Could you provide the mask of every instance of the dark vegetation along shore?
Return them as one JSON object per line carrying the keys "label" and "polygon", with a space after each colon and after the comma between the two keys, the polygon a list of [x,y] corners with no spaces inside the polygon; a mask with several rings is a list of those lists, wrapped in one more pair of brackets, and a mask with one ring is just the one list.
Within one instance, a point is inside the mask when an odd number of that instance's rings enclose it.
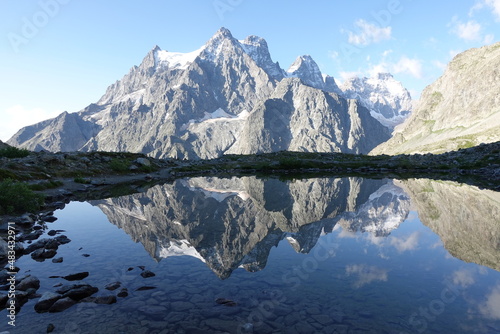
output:
{"label": "dark vegetation along shore", "polygon": [[423,178],[450,180],[471,184],[496,191],[500,190],[500,141],[438,155],[427,154],[421,155],[373,156],[329,153],[282,152],[251,155],[227,155],[218,159],[185,161],[173,159],[154,159],[141,154],[114,152],[78,152],[62,153],[32,152],[7,146],[0,148],[0,214],[4,223],[8,220],[28,219],[24,213],[36,213],[53,210],[72,200],[86,200],[113,197],[138,192],[156,184],[170,182],[177,178],[204,175],[226,177],[244,175],[270,176],[290,179],[321,176],[341,177],[346,176],[356,176],[374,178],[394,178],[398,179]]}

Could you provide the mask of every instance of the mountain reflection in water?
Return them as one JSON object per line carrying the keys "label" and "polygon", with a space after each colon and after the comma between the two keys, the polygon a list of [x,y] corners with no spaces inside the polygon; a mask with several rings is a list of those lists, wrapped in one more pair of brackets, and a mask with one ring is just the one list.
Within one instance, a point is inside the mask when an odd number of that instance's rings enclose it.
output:
{"label": "mountain reflection in water", "polygon": [[448,252],[455,257],[464,261],[479,264],[500,271],[500,193],[453,182],[434,181],[427,179],[413,179],[397,183],[411,198],[418,212],[420,220],[434,232],[438,234]]}
{"label": "mountain reflection in water", "polygon": [[178,255],[188,255],[196,257],[204,262],[222,279],[228,278],[235,269],[242,267],[249,271],[257,271],[265,268],[270,250],[285,238],[298,253],[309,253],[317,243],[320,236],[331,232],[339,224],[345,232],[370,232],[373,237],[386,237],[407,218],[410,211],[410,197],[420,216],[421,221],[439,235],[448,251],[456,258],[500,270],[500,194],[495,192],[455,183],[427,180],[410,180],[400,181],[353,178],[321,178],[289,181],[243,177],[239,178],[197,178],[177,180],[172,184],[156,186],[143,193],[91,202],[102,210],[111,222],[129,234],[135,242],[141,242],[149,254],[157,260]]}

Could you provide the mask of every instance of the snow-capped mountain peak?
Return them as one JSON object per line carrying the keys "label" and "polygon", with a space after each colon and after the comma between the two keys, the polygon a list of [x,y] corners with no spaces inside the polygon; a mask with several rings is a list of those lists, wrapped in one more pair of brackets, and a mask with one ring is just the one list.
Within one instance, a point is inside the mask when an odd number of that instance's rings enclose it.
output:
{"label": "snow-capped mountain peak", "polygon": [[412,102],[410,94],[403,86],[400,82],[395,79],[390,73],[376,73],[373,77],[367,78],[354,77],[345,81],[340,87],[345,97],[353,99],[358,99],[363,105],[369,109],[372,116],[385,126],[392,129],[397,125],[402,123],[410,115],[412,108]]}
{"label": "snow-capped mountain peak", "polygon": [[155,48],[154,54],[155,58],[155,66],[165,66],[171,69],[186,69],[201,53],[204,50],[205,46],[204,46],[194,51],[188,53],[174,52],[169,52],[165,50],[157,49]]}

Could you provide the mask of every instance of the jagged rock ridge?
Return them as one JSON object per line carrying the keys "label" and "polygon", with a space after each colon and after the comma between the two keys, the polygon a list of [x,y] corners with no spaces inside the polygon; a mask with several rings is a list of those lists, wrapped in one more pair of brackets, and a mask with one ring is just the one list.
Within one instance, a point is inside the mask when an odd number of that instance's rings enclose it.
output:
{"label": "jagged rock ridge", "polygon": [[[9,140],[9,144],[34,150],[63,151],[127,151],[144,153],[157,158],[169,157],[194,159],[218,157],[226,153],[263,152],[286,150],[366,153],[390,137],[390,129],[373,120],[373,105],[366,111],[364,102],[346,100],[332,77],[323,75],[311,56],[300,56],[287,72],[272,60],[265,40],[256,36],[250,36],[243,40],[236,40],[227,29],[221,28],[204,46],[190,53],[167,52],[156,46],[149,52],[139,66],[135,66],[120,80],[111,85],[97,103],[90,105],[78,113],[64,113],[57,117],[22,129]],[[382,101],[374,108],[385,108]]]}

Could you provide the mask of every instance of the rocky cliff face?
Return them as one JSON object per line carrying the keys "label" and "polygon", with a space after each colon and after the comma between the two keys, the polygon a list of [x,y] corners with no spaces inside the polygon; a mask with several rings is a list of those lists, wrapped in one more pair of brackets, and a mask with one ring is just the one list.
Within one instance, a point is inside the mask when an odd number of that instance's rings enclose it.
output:
{"label": "rocky cliff face", "polygon": [[500,226],[499,222],[500,212],[500,193],[488,190],[481,190],[475,187],[453,182],[443,182],[424,179],[411,179],[395,183],[411,196],[412,202],[416,207],[421,221],[439,235],[446,249],[455,257],[467,262],[473,262],[500,271]]}
{"label": "rocky cliff face", "polygon": [[369,114],[368,110],[355,100],[346,100],[336,94],[313,88],[303,84],[301,80],[290,78],[281,81],[269,99],[255,108],[245,123],[238,139],[227,153],[238,153],[249,154],[280,151],[284,150],[295,151],[366,153],[376,146],[378,141],[384,141],[390,138],[390,132]]}
{"label": "rocky cliff face", "polygon": [[418,107],[403,125],[397,128],[391,139],[373,150],[373,154],[386,153],[390,154],[407,153],[440,153],[481,144],[500,141],[500,42],[492,45],[466,51],[456,56],[439,79],[423,91]]}
{"label": "rocky cliff face", "polygon": [[[241,266],[251,271],[261,270],[265,265],[271,248],[286,238],[298,252],[308,252],[313,248],[322,234],[330,232],[338,222],[354,231],[369,231],[379,235],[387,235],[403,221],[408,213],[409,199],[402,194],[400,189],[387,180],[337,179],[313,179],[285,182],[275,179],[262,180],[252,177],[230,179],[208,178],[198,178],[176,181],[170,185],[157,186],[141,194],[90,202],[96,205],[107,215],[110,222],[121,228],[137,242],[141,242],[149,253],[157,259],[179,255],[189,255],[201,259],[221,278],[228,278],[232,271]],[[359,220],[368,215],[370,220]],[[383,210],[381,204],[387,205]]]}
{"label": "rocky cliff face", "polygon": [[[139,66],[134,66],[127,75],[110,86],[100,100],[77,113],[64,113],[57,117],[22,129],[9,140],[9,144],[34,150],[65,151],[91,151],[95,150],[141,152],[157,158],[171,157],[192,159],[218,157],[226,153],[267,152],[284,149],[306,151],[339,151],[353,153],[367,153],[374,147],[388,139],[390,130],[376,122],[372,115],[387,114],[385,100],[369,106],[370,112],[363,108],[367,103],[346,100],[332,77],[323,75],[311,56],[300,56],[286,72],[272,60],[265,40],[256,36],[250,36],[243,40],[236,40],[227,29],[222,28],[202,47],[190,53],[167,52],[156,46],[147,55]],[[355,87],[344,93],[349,97],[355,97]],[[360,96],[377,87],[364,88]]]}

